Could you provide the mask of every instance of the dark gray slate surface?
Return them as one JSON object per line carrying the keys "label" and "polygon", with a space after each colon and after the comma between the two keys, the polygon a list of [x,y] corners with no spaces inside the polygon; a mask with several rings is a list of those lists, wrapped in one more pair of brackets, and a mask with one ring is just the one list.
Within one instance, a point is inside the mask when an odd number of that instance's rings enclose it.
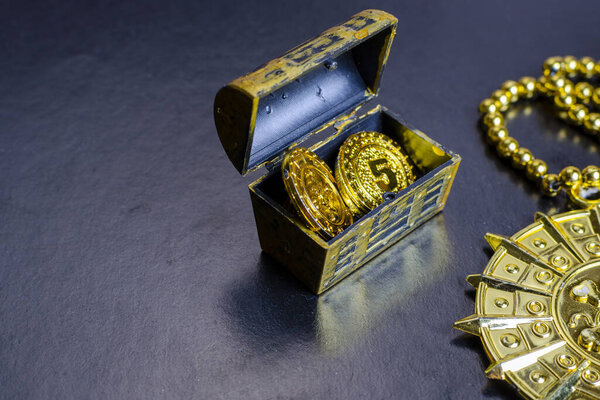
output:
{"label": "dark gray slate surface", "polygon": [[[222,0],[210,2],[85,3],[60,1],[3,3],[0,22],[0,398],[54,398],[345,399],[418,398],[422,399],[511,398],[516,392],[507,384],[489,382],[482,373],[487,361],[478,341],[451,329],[452,322],[473,312],[473,296],[463,277],[482,270],[490,256],[482,235],[489,231],[509,235],[532,221],[534,211],[562,209],[562,200],[544,200],[489,151],[476,124],[478,103],[505,80],[539,74],[542,61],[549,55],[600,56],[600,4],[596,1],[479,2],[451,1],[370,1],[236,2]],[[379,101],[464,157],[446,211],[328,294],[317,299],[260,252],[246,186],[251,180],[239,176],[221,149],[212,120],[212,99],[220,86],[364,8],[381,8],[400,17],[398,32],[387,68]],[[529,116],[523,111],[509,126],[516,138],[557,169],[571,161],[581,167],[598,161],[598,145],[536,105]]]}

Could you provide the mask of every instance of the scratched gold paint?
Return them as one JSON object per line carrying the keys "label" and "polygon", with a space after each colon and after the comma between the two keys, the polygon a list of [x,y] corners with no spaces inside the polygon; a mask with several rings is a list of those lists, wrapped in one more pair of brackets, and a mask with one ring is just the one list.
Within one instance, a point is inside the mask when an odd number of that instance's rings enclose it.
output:
{"label": "scratched gold paint", "polygon": [[[335,53],[353,46],[363,39],[397,23],[397,18],[388,13],[377,10],[366,10],[357,14],[345,23],[327,30],[317,37],[292,49],[283,56],[267,63],[259,69],[233,81],[229,85],[240,89],[252,97],[260,97],[271,92],[311,70],[321,64]],[[378,68],[383,68],[384,60],[380,57]]]}

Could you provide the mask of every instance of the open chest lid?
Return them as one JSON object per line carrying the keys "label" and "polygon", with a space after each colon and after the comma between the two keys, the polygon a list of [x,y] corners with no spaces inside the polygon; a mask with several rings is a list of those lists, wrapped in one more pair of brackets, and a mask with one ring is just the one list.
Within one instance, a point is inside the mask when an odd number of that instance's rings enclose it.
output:
{"label": "open chest lid", "polygon": [[397,19],[390,14],[377,10],[366,10],[357,14],[345,23],[327,30],[317,37],[294,48],[284,55],[267,63],[256,70],[229,83],[217,93],[214,106],[215,124],[222,144],[230,160],[242,175],[252,172],[268,162],[272,162],[294,143],[299,143],[320,130],[342,119],[377,94],[382,74],[397,25]]}

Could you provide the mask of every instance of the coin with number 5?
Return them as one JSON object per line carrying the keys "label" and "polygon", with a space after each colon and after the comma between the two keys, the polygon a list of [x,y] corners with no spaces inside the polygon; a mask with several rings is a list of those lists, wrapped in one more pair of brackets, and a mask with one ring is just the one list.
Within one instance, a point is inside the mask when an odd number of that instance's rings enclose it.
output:
{"label": "coin with number 5", "polygon": [[355,214],[365,213],[382,203],[384,194],[390,192],[396,192],[403,189],[413,182],[415,178],[413,170],[400,146],[390,138],[378,132],[359,132],[348,137],[339,150],[335,173],[340,193],[346,204]]}

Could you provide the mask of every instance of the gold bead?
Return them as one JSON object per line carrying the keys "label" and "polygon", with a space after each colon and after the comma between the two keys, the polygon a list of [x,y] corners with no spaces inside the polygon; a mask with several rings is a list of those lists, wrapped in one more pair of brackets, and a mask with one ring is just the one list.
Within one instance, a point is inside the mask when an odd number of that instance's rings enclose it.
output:
{"label": "gold bead", "polygon": [[536,91],[541,94],[547,95],[551,94],[547,87],[548,80],[546,76],[542,76],[537,79],[536,84]]}
{"label": "gold bead", "polygon": [[561,183],[567,187],[571,187],[580,182],[581,180],[581,174],[580,170],[576,167],[572,166],[567,166],[560,171],[559,176]]}
{"label": "gold bead", "polygon": [[590,166],[585,167],[582,171],[583,182],[589,185],[593,185],[596,186],[600,185],[600,169],[599,167],[590,165]]}
{"label": "gold bead", "polygon": [[526,166],[526,176],[532,180],[536,180],[546,175],[547,171],[547,165],[543,160],[539,159],[534,159]]}
{"label": "gold bead", "polygon": [[575,85],[574,94],[576,95],[578,99],[585,103],[589,102],[593,94],[594,90],[594,88],[590,83],[586,82],[580,82]]}
{"label": "gold bead", "polygon": [[600,107],[600,87],[594,89],[591,98],[592,102],[596,107]]}
{"label": "gold bead", "polygon": [[504,124],[504,120],[502,116],[503,115],[498,112],[494,112],[492,113],[488,113],[484,115],[483,120],[483,124],[488,127],[497,126],[503,126]]}
{"label": "gold bead", "polygon": [[545,78],[545,86],[549,92],[554,92],[558,91],[559,88],[564,86],[566,78],[562,75],[555,75],[553,76],[549,76]]}
{"label": "gold bead", "polygon": [[572,82],[568,79],[563,76],[559,75],[548,77],[546,79],[546,86],[548,90],[552,92],[561,91],[561,90],[565,93],[569,93],[573,91],[574,86]]}
{"label": "gold bead", "polygon": [[575,77],[578,73],[580,68],[579,66],[579,62],[576,57],[571,56],[567,56],[563,58],[564,67],[564,71],[567,76],[571,77]]}
{"label": "gold bead", "polygon": [[583,76],[587,78],[593,78],[596,63],[595,62],[591,57],[582,57],[579,62],[579,73]]}
{"label": "gold bead", "polygon": [[523,169],[534,159],[533,155],[530,150],[526,149],[527,148],[520,147],[516,152],[512,154],[512,164],[515,168],[519,169]]}
{"label": "gold bead", "polygon": [[575,84],[571,81],[567,79],[566,79],[563,87],[559,89],[561,93],[570,94],[574,94],[575,88]]}
{"label": "gold bead", "polygon": [[519,84],[515,81],[511,80],[507,80],[502,84],[501,89],[506,91],[510,93],[510,100],[513,104],[514,103],[518,100],[519,92]]}
{"label": "gold bead", "polygon": [[494,144],[495,144],[508,137],[509,136],[507,131],[504,126],[493,126],[488,129],[487,136],[490,141]]}
{"label": "gold bead", "polygon": [[542,68],[544,76],[552,76],[562,72],[564,68],[563,61],[561,57],[551,57],[546,59],[544,63]]}
{"label": "gold bead", "polygon": [[487,98],[489,99],[484,99],[479,105],[479,111],[481,114],[497,112],[499,110],[494,100]]}
{"label": "gold bead", "polygon": [[546,195],[552,197],[556,196],[560,190],[560,180],[558,174],[547,174],[542,177],[541,188],[542,192]]}
{"label": "gold bead", "polygon": [[536,82],[535,78],[529,77],[524,77],[519,80],[519,90],[520,88],[519,97],[530,99],[535,96]]}
{"label": "gold bead", "polygon": [[511,157],[519,148],[517,140],[513,138],[508,136],[500,141],[497,145],[497,151],[500,156],[506,158]]}
{"label": "gold bead", "polygon": [[509,106],[511,101],[510,96],[510,92],[509,92],[505,90],[499,89],[495,91],[494,91],[491,96],[490,98],[495,101],[498,108],[502,112],[507,110]]}
{"label": "gold bead", "polygon": [[600,61],[599,59],[596,63],[595,68],[595,73],[596,77],[600,76]]}
{"label": "gold bead", "polygon": [[589,113],[587,117],[584,121],[584,125],[588,132],[594,134],[600,133],[600,114],[598,113]]}
{"label": "gold bead", "polygon": [[560,94],[560,93],[554,96],[554,102],[556,106],[560,109],[567,110],[572,107],[575,103],[575,97],[569,94]]}
{"label": "gold bead", "polygon": [[573,106],[568,110],[568,115],[570,122],[571,122],[577,125],[582,125],[586,118],[589,113],[589,109],[585,105],[577,104]]}

